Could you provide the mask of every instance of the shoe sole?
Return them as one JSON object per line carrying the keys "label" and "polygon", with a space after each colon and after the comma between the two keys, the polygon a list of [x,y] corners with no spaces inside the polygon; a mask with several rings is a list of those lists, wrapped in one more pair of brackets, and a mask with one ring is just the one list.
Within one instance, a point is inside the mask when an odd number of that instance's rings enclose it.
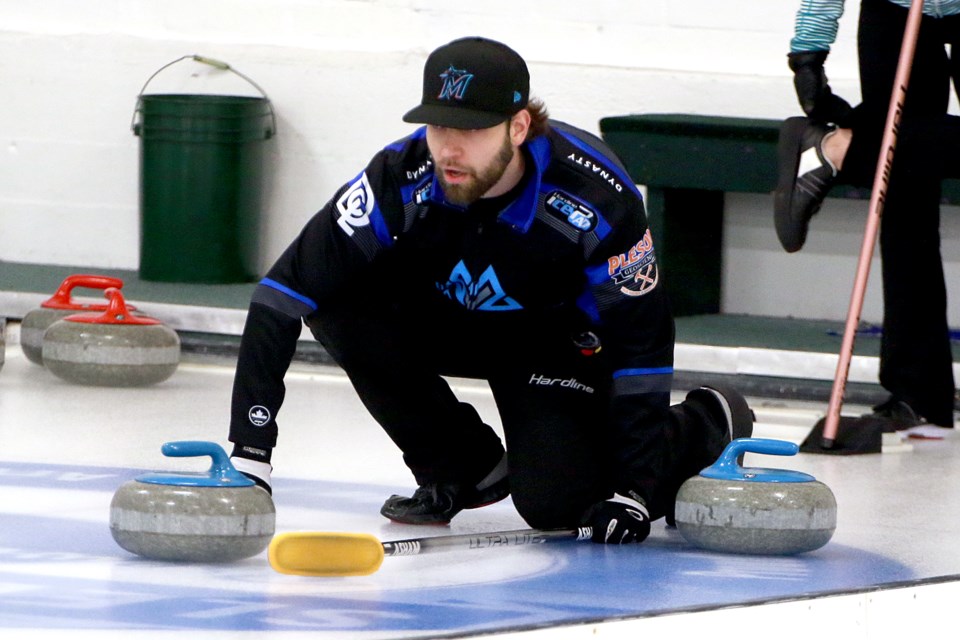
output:
{"label": "shoe sole", "polygon": [[784,249],[790,253],[798,251],[803,247],[806,239],[806,228],[802,224],[798,235],[796,224],[791,215],[793,200],[802,149],[803,131],[809,121],[801,116],[786,119],[781,127],[777,148],[779,172],[778,184],[774,192],[774,219],[777,236]]}
{"label": "shoe sole", "polygon": [[[401,524],[422,525],[446,525],[450,523],[453,517],[455,517],[459,511],[455,513],[448,519],[441,518],[437,519],[425,518],[410,518],[394,517],[381,511],[381,515],[393,522]],[[468,510],[477,509],[497,503],[505,499],[509,494],[498,497],[485,502],[473,504],[463,507],[463,510]]]}
{"label": "shoe sole", "polygon": [[422,520],[400,519],[384,515],[384,517],[394,523],[400,524],[422,526],[444,526],[450,524],[450,520]]}
{"label": "shoe sole", "polygon": [[411,517],[395,516],[385,512],[381,509],[380,514],[392,522],[400,524],[417,525],[448,525],[455,513],[449,518],[425,516],[426,517]]}
{"label": "shoe sole", "polygon": [[416,518],[414,517],[408,518],[393,516],[385,513],[383,507],[379,513],[384,517],[393,522],[401,524],[422,525],[447,525],[462,510],[469,510],[476,509],[491,505],[506,499],[510,494],[508,490],[507,492],[500,496],[495,496],[482,502],[474,503],[464,507],[454,513],[448,518],[424,517]]}

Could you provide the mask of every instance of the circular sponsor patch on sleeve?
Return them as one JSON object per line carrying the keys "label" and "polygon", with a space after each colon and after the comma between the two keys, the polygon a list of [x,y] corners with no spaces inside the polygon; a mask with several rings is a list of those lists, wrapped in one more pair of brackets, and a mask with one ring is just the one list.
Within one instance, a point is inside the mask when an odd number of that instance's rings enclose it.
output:
{"label": "circular sponsor patch on sleeve", "polygon": [[254,426],[261,427],[268,423],[270,421],[271,415],[268,409],[261,405],[253,405],[248,412],[248,419]]}

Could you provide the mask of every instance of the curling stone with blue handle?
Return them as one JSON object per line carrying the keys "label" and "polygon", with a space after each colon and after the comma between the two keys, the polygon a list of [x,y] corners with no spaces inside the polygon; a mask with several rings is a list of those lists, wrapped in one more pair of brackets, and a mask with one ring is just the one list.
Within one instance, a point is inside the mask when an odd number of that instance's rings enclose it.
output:
{"label": "curling stone with blue handle", "polygon": [[267,548],[275,532],[275,507],[270,495],[233,467],[225,451],[216,443],[200,441],[165,442],[161,450],[168,457],[211,456],[211,468],[206,473],[148,473],[124,484],[114,494],[110,508],[110,529],[113,537],[120,547],[134,554],[150,559],[174,561],[212,562],[230,562],[254,556]]}
{"label": "curling stone with blue handle", "polygon": [[44,365],[58,377],[74,383],[96,386],[134,387],[155,384],[167,379],[177,370],[180,358],[180,340],[176,332],[156,319],[132,314],[118,289],[110,288],[103,293],[110,301],[103,314],[73,314],[53,323],[44,334],[42,353]]}
{"label": "curling stone with blue handle", "polygon": [[676,525],[680,533],[690,544],[707,550],[743,554],[774,555],[791,555],[815,550],[825,545],[831,538],[836,528],[837,504],[833,493],[827,486],[808,474],[791,470],[742,467],[737,462],[737,457],[749,452],[771,455],[794,455],[800,450],[797,444],[778,440],[743,438],[730,443],[716,462],[685,482],[679,490],[675,504]]}
{"label": "curling stone with blue handle", "polygon": [[27,312],[21,321],[20,330],[20,342],[23,353],[31,363],[42,364],[42,349],[43,337],[47,329],[55,322],[70,315],[82,312],[101,312],[107,309],[107,302],[82,302],[72,296],[76,287],[105,290],[109,288],[122,288],[124,281],[113,277],[89,274],[73,274],[64,279],[55,293],[38,307]]}

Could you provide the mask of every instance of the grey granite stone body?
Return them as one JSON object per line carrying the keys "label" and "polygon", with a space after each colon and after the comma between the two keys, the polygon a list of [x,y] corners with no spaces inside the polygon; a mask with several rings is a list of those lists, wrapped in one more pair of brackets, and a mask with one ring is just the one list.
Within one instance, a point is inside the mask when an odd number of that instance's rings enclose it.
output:
{"label": "grey granite stone body", "polygon": [[128,387],[146,386],[164,381],[176,371],[180,358],[180,340],[176,332],[162,324],[138,325],[85,323],[59,320],[48,327],[43,339],[42,356],[44,365],[57,376],[68,381],[84,385]]}
{"label": "grey granite stone body", "polygon": [[124,484],[114,494],[110,508],[110,529],[113,537],[120,547],[139,556],[160,560],[200,562],[230,562],[253,556],[266,549],[275,531],[275,508],[270,494],[258,487],[199,487],[155,484],[134,480]]}
{"label": "grey granite stone body", "polygon": [[675,514],[677,527],[682,536],[693,545],[709,550],[733,553],[768,555],[791,555],[815,550],[825,545],[835,532],[837,504],[832,491],[820,481],[800,482],[758,482],[710,479],[695,475],[683,484],[677,496]]}
{"label": "grey granite stone body", "polygon": [[39,307],[27,312],[21,321],[20,330],[20,342],[23,353],[30,362],[42,365],[42,347],[44,333],[53,323],[69,315],[81,312],[76,310],[54,309]]}

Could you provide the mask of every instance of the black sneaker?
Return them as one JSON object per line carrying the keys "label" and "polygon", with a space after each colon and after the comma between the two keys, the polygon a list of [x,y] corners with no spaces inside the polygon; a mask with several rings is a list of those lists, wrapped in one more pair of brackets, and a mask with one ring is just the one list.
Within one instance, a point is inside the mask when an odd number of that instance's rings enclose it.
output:
{"label": "black sneaker", "polygon": [[458,483],[429,483],[419,486],[412,497],[394,495],[387,499],[380,510],[381,515],[395,522],[407,524],[447,524],[456,514],[465,509],[479,508],[505,499],[510,493],[505,459],[479,484],[473,487]]}
{"label": "black sneaker", "polygon": [[[714,463],[728,444],[735,439],[751,437],[755,420],[755,414],[750,408],[746,400],[740,392],[732,388],[721,385],[711,385],[702,386],[688,393],[686,399],[696,401],[712,413],[715,423],[725,425],[727,430],[717,439],[710,443],[712,460],[708,464]],[[738,464],[742,464],[742,455],[738,459]]]}
{"label": "black sneaker", "polygon": [[872,414],[865,414],[866,417],[880,418],[889,424],[882,429],[887,432],[899,431],[926,424],[925,420],[906,402],[891,396],[888,400],[872,408]]}
{"label": "black sneaker", "polygon": [[778,144],[778,163],[779,179],[774,194],[774,221],[778,239],[787,252],[795,252],[801,249],[805,243],[810,219],[818,212],[837,175],[837,168],[823,155],[822,146],[824,138],[836,128],[818,123],[804,117],[794,117],[786,119],[781,127]]}

